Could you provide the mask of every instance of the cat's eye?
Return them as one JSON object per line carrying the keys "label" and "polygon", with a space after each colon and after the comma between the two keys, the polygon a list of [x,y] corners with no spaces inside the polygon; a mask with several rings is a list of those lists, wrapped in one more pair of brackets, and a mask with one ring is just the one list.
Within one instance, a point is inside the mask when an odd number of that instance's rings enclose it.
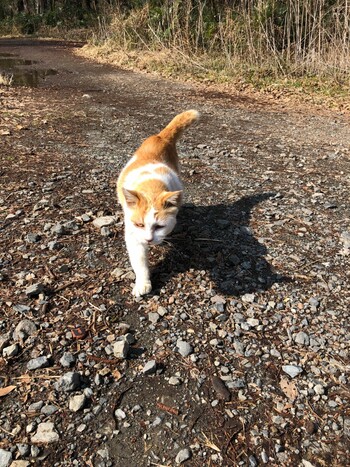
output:
{"label": "cat's eye", "polygon": [[163,228],[165,226],[161,225],[155,225],[154,228],[154,230],[159,230]]}
{"label": "cat's eye", "polygon": [[144,224],[142,223],[135,223],[134,225],[139,228],[144,228]]}

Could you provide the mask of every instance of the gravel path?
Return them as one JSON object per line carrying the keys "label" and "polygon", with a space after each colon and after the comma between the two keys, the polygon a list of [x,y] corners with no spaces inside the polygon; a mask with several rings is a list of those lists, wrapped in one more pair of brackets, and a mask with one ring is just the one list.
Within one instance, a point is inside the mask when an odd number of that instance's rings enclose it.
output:
{"label": "gravel path", "polygon": [[[178,466],[346,466],[350,447],[349,281],[350,231],[349,198],[349,121],[345,115],[289,108],[273,103],[226,95],[89,62],[74,55],[75,44],[38,41],[0,40],[1,53],[35,61],[25,69],[40,71],[55,69],[34,88],[22,87],[0,88],[0,408],[0,466]],[[150,296],[136,300],[131,295],[133,276],[124,246],[122,213],[116,202],[115,183],[119,170],[144,138],[160,130],[176,113],[194,107],[203,114],[199,123],[186,132],[179,146],[187,197],[176,230],[166,244],[151,251],[154,291]]]}

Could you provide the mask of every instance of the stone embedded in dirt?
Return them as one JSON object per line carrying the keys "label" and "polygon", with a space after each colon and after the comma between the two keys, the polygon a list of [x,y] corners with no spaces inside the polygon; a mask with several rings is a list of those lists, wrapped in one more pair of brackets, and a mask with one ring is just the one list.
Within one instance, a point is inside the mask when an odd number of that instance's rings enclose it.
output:
{"label": "stone embedded in dirt", "polygon": [[225,401],[229,401],[231,397],[231,393],[230,392],[225,385],[225,384],[218,376],[214,375],[212,378],[212,382],[213,388],[219,398]]}
{"label": "stone embedded in dirt", "polygon": [[43,292],[44,292],[44,285],[41,283],[37,283],[31,285],[26,288],[25,292],[28,297],[33,297],[38,295]]}
{"label": "stone embedded in dirt", "polygon": [[65,232],[70,232],[79,230],[79,226],[75,220],[71,220],[69,221],[68,221],[63,224],[63,228]]}
{"label": "stone embedded in dirt", "polygon": [[261,457],[264,464],[267,464],[269,461],[269,456],[267,454],[265,450],[264,449],[261,453]]}
{"label": "stone embedded in dirt", "polygon": [[182,383],[181,379],[175,376],[173,376],[169,378],[168,383],[173,386],[177,386],[181,384]]}
{"label": "stone embedded in dirt", "polygon": [[115,357],[124,359],[127,358],[129,352],[130,346],[128,342],[124,339],[117,341],[113,346],[113,352]]}
{"label": "stone embedded in dirt", "polygon": [[28,467],[30,466],[30,462],[25,460],[16,460],[11,463],[11,467]]}
{"label": "stone embedded in dirt", "polygon": [[181,464],[186,461],[190,459],[192,457],[192,453],[190,449],[188,448],[186,448],[179,451],[175,459],[176,464]]}
{"label": "stone embedded in dirt", "polygon": [[3,467],[7,467],[11,464],[12,458],[12,453],[3,449],[0,448],[0,466]]}
{"label": "stone embedded in dirt", "polygon": [[69,400],[69,409],[73,412],[78,412],[78,411],[83,409],[85,405],[87,400],[84,394],[80,394],[78,395],[72,396]]}
{"label": "stone embedded in dirt", "polygon": [[130,331],[131,327],[128,323],[123,322],[119,322],[117,326],[118,332],[121,334],[126,334]]}
{"label": "stone embedded in dirt", "polygon": [[180,339],[178,339],[177,342],[176,346],[179,353],[184,357],[186,357],[193,353],[193,349],[192,345],[187,342]]}
{"label": "stone embedded in dirt", "polygon": [[295,337],[295,342],[300,345],[308,346],[310,343],[309,335],[306,333],[302,331],[298,332]]}
{"label": "stone embedded in dirt", "polygon": [[37,458],[39,456],[40,452],[40,448],[38,446],[32,445],[31,448],[31,457],[33,458]]}
{"label": "stone embedded in dirt", "polygon": [[76,360],[75,356],[72,353],[68,352],[64,352],[60,360],[61,365],[68,368],[74,365],[74,364]]}
{"label": "stone embedded in dirt", "polygon": [[350,437],[350,417],[346,417],[345,419],[344,417],[344,422],[343,426],[344,430],[344,435],[348,437]]}
{"label": "stone embedded in dirt", "polygon": [[101,449],[97,451],[97,455],[99,455],[102,459],[107,460],[111,457],[110,456],[108,448],[105,448]]}
{"label": "stone embedded in dirt", "polygon": [[112,269],[111,275],[117,279],[121,279],[122,277],[125,273],[126,272],[125,269],[117,267],[113,271]]}
{"label": "stone embedded in dirt", "polygon": [[27,369],[29,370],[33,370],[50,366],[50,361],[49,357],[45,356],[41,356],[34,359],[31,359],[27,364]]}
{"label": "stone embedded in dirt", "polygon": [[81,220],[85,223],[89,222],[91,221],[91,217],[87,214],[86,213],[81,216]]}
{"label": "stone embedded in dirt", "polygon": [[5,333],[7,334],[0,335],[0,351],[2,351],[5,346],[10,342],[10,333]]}
{"label": "stone embedded in dirt", "polygon": [[40,241],[41,239],[41,235],[33,233],[29,233],[25,238],[28,243],[36,243]]}
{"label": "stone embedded in dirt", "polygon": [[59,250],[62,248],[62,244],[54,240],[49,242],[48,243],[47,245],[50,251]]}
{"label": "stone embedded in dirt", "polygon": [[168,312],[168,311],[165,307],[161,306],[160,305],[157,309],[157,313],[162,317],[164,317]]}
{"label": "stone embedded in dirt", "polygon": [[23,340],[30,336],[36,332],[37,328],[34,322],[30,320],[26,319],[24,319],[18,323],[14,331],[13,335],[13,339],[17,341],[18,340]]}
{"label": "stone embedded in dirt", "polygon": [[152,361],[148,361],[144,366],[142,370],[142,373],[146,375],[150,375],[155,373],[157,369],[157,362],[154,360],[150,360]]}
{"label": "stone embedded in dirt", "polygon": [[30,311],[32,309],[29,306],[20,304],[17,304],[13,306],[14,311],[21,313],[26,313]]}
{"label": "stone embedded in dirt", "polygon": [[253,327],[255,327],[259,326],[260,322],[258,319],[253,318],[249,318],[246,320],[249,325]]}
{"label": "stone embedded in dirt", "polygon": [[17,343],[15,344],[13,344],[7,347],[4,347],[2,353],[3,357],[8,358],[9,358],[13,357],[17,355],[19,351],[19,347]]}
{"label": "stone embedded in dirt", "polygon": [[28,410],[28,412],[36,412],[40,411],[44,404],[44,402],[42,401],[37,401],[39,402],[35,402],[29,405]]}
{"label": "stone embedded in dirt", "polygon": [[115,410],[115,416],[118,420],[122,420],[126,418],[126,413],[121,409],[119,408]]}
{"label": "stone embedded in dirt", "polygon": [[107,237],[111,235],[112,233],[110,229],[108,229],[110,228],[105,226],[101,228],[100,232],[102,236]]}
{"label": "stone embedded in dirt", "polygon": [[130,345],[135,344],[136,340],[134,334],[130,333],[126,333],[124,336],[124,340],[130,344]]}
{"label": "stone embedded in dirt", "polygon": [[299,366],[295,365],[283,365],[282,368],[282,370],[292,378],[296,377],[297,376],[301,373],[303,372],[303,368]]}
{"label": "stone embedded in dirt", "polygon": [[255,294],[250,293],[246,293],[248,294],[245,294],[241,296],[241,300],[246,303],[252,303],[254,302],[256,298]]}
{"label": "stone embedded in dirt", "polygon": [[92,223],[97,228],[107,227],[111,226],[116,223],[117,220],[115,216],[102,216],[104,217],[99,217],[94,219]]}
{"label": "stone embedded in dirt", "polygon": [[24,457],[27,457],[30,453],[30,448],[28,444],[20,443],[19,442],[16,446],[20,455]]}
{"label": "stone embedded in dirt", "polygon": [[48,404],[50,405],[43,406],[41,410],[41,413],[47,416],[51,415],[58,411],[60,409],[57,406]]}
{"label": "stone embedded in dirt", "polygon": [[74,372],[69,372],[60,377],[60,378],[54,385],[56,390],[62,392],[71,392],[79,388],[81,383],[81,377],[80,373]]}
{"label": "stone embedded in dirt", "polygon": [[50,422],[43,422],[38,425],[36,434],[35,435],[31,437],[31,442],[34,443],[50,443],[58,441],[60,438],[55,428],[54,423]]}
{"label": "stone embedded in dirt", "polygon": [[321,395],[325,394],[325,387],[321,384],[316,384],[313,389],[314,389],[314,390],[317,395]]}
{"label": "stone embedded in dirt", "polygon": [[256,467],[258,466],[258,462],[255,457],[256,456],[251,455],[251,457],[250,455],[248,461],[249,463],[249,467]]}
{"label": "stone embedded in dirt", "polygon": [[66,229],[64,227],[61,223],[57,223],[51,227],[51,233],[54,235],[60,236],[65,234],[66,233]]}
{"label": "stone embedded in dirt", "polygon": [[350,232],[348,231],[342,231],[340,235],[340,240],[341,240],[343,244],[343,248],[340,253],[345,256],[348,256],[350,253]]}
{"label": "stone embedded in dirt", "polygon": [[149,321],[153,324],[155,324],[159,321],[160,317],[158,313],[154,312],[150,312],[148,313],[148,317]]}

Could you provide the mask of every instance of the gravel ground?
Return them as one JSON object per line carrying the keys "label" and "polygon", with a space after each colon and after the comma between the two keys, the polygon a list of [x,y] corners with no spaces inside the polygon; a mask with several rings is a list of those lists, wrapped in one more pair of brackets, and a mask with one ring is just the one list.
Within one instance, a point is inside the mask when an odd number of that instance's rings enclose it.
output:
{"label": "gravel ground", "polygon": [[[270,102],[209,92],[203,89],[132,73],[74,57],[74,44],[35,41],[1,40],[2,52],[33,60],[30,70],[56,69],[35,88],[20,87],[0,88],[0,177],[0,466],[178,466],[349,466],[350,433],[349,292],[350,219],[349,212],[349,117],[310,108],[297,109]],[[154,290],[148,297],[134,299],[131,294],[133,278],[123,241],[123,218],[115,196],[115,181],[123,164],[144,138],[160,130],[176,113],[194,107],[202,113],[201,121],[186,132],[179,146],[187,197],[177,227],[168,242],[151,250]]]}

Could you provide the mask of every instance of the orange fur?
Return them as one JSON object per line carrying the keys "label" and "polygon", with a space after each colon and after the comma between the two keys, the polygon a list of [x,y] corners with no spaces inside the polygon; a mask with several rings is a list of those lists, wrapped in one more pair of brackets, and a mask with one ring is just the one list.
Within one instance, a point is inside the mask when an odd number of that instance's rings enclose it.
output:
{"label": "orange fur", "polygon": [[[159,134],[151,136],[144,141],[135,153],[135,159],[131,164],[127,165],[121,173],[117,183],[117,191],[119,200],[122,205],[125,205],[125,197],[122,190],[125,179],[129,173],[149,163],[155,163],[160,162],[165,164],[177,173],[179,173],[179,162],[176,147],[176,141],[182,133],[184,129],[198,119],[198,112],[194,110],[190,110],[177,115]],[[157,196],[168,188],[156,180],[149,180],[148,183],[142,183],[138,184],[135,180],[135,191],[140,191],[151,203],[156,201]],[[166,167],[159,167],[156,172],[165,174]]]}

